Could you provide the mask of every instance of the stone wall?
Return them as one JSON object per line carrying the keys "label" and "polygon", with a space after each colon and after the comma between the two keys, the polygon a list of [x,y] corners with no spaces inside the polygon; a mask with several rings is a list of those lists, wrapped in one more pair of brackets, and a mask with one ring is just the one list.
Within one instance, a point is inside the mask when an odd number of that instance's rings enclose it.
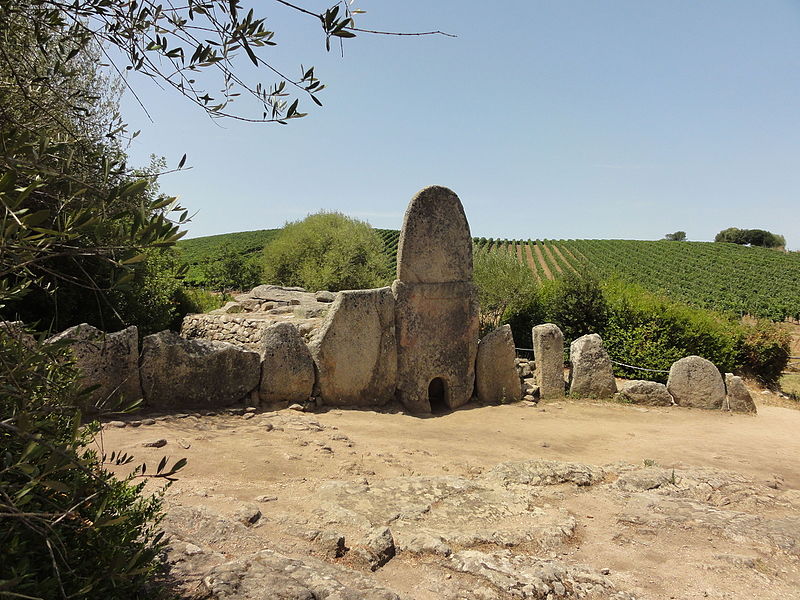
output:
{"label": "stone wall", "polygon": [[193,314],[185,317],[181,329],[181,336],[188,338],[196,338],[214,341],[228,342],[256,352],[261,352],[265,333],[271,322],[243,315],[215,314]]}

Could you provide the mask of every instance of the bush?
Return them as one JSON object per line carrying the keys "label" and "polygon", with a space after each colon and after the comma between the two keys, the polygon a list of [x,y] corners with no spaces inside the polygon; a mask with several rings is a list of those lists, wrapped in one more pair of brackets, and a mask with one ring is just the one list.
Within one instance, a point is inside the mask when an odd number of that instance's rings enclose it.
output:
{"label": "bush", "polygon": [[779,326],[769,321],[761,320],[754,324],[744,325],[741,337],[739,360],[743,374],[753,377],[766,385],[773,385],[778,382],[789,361],[791,335]]}
{"label": "bush", "polygon": [[[668,371],[674,361],[689,355],[699,355],[713,362],[721,372],[734,372],[742,366],[739,345],[743,327],[723,315],[706,310],[694,308],[648,292],[634,285],[617,281],[607,282],[604,288],[609,305],[609,320],[604,333],[604,342],[612,358],[620,362],[646,368]],[[615,366],[615,374],[624,377],[665,382],[668,373],[655,373]]]}
{"label": "bush", "polygon": [[[140,598],[144,584],[159,568],[158,556],[166,545],[158,528],[163,497],[142,495],[143,482],[133,483],[140,470],[120,481],[104,468],[104,458],[87,445],[99,431],[99,424],[80,427],[80,412],[74,407],[77,401],[76,373],[63,348],[53,345],[28,344],[0,330],[0,412],[4,417],[0,425],[0,594],[23,598]],[[131,459],[112,455],[108,462],[125,465]],[[165,474],[171,475],[179,464]]]}
{"label": "bush", "polygon": [[286,224],[281,232],[264,249],[264,267],[263,278],[267,283],[288,286],[300,286],[310,290],[324,290],[362,289],[387,285],[391,280],[390,269],[381,238],[368,224],[335,212],[321,212],[309,216],[303,220]]}
{"label": "bush", "polygon": [[[508,319],[514,318],[516,323],[522,319],[522,313],[533,311],[532,306],[537,303],[539,297],[533,274],[527,266],[510,254],[500,251],[480,250],[473,252],[473,280],[478,289],[478,297],[481,308],[481,336],[497,327],[501,322],[506,322],[505,317],[508,311]],[[522,309],[528,307],[527,311]]]}
{"label": "bush", "polygon": [[565,273],[564,277],[545,287],[545,296],[546,312],[548,321],[557,324],[563,332],[566,344],[583,335],[590,333],[598,333],[602,335],[609,318],[609,309],[602,289],[598,280],[589,274],[577,275],[570,271]]}
{"label": "bush", "polygon": [[244,291],[251,289],[260,284],[262,273],[261,266],[252,260],[248,260],[243,254],[232,249],[229,244],[225,244],[222,249],[218,258],[203,265],[205,280],[213,290],[224,292],[232,290]]}
{"label": "bush", "polygon": [[[178,293],[177,300],[178,321],[182,320],[183,316],[188,314],[205,313],[222,307],[227,299],[225,294],[216,293],[200,288],[181,288]],[[177,326],[171,327],[176,330],[180,328],[180,321]]]}

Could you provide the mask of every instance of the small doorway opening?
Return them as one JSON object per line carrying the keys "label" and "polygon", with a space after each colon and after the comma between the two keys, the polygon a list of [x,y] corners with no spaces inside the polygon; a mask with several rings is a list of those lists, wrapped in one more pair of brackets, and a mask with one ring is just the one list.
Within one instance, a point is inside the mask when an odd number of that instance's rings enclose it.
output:
{"label": "small doorway opening", "polygon": [[436,377],[430,382],[428,390],[428,399],[432,414],[440,414],[449,411],[448,395],[446,382],[441,378]]}

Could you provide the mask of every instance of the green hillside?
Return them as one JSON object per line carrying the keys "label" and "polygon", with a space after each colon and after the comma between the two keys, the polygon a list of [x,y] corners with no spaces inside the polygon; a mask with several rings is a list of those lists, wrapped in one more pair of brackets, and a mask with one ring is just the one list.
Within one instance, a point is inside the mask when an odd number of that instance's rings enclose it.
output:
{"label": "green hillside", "polygon": [[[474,238],[478,247],[511,252],[530,267],[540,279],[558,278],[568,271],[589,271],[601,278],[617,276],[689,304],[737,314],[748,314],[778,320],[787,318],[800,319],[800,253],[785,253],[773,250],[722,243],[615,240],[502,240]],[[187,282],[198,284],[203,282],[202,264],[215,259],[226,245],[240,253],[254,258],[279,230],[270,229],[217,235],[191,239],[179,242],[178,247],[183,260],[189,265]],[[388,259],[395,262],[400,231],[388,229],[376,229],[384,242]]]}
{"label": "green hillside", "polygon": [[477,246],[510,252],[527,263],[540,279],[558,278],[568,271],[591,272],[601,278],[618,277],[692,305],[738,314],[748,314],[775,320],[800,319],[800,254],[726,243],[617,240],[486,240],[482,238],[477,242]]}

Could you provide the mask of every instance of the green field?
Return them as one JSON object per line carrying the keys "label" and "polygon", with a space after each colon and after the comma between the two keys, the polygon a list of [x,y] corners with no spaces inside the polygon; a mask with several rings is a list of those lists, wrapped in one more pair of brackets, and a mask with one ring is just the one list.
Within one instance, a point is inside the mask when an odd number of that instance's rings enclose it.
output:
{"label": "green field", "polygon": [[[618,277],[692,305],[738,314],[746,314],[778,320],[787,318],[800,319],[800,253],[787,253],[761,248],[721,243],[618,240],[502,240],[474,238],[477,247],[510,252],[528,265],[540,280],[557,278],[570,271],[591,272],[601,278]],[[226,245],[235,251],[254,258],[279,230],[271,229],[202,237],[181,241],[178,246],[183,261],[189,265],[187,282],[197,284],[203,281],[202,264],[215,259]],[[399,230],[377,229],[385,245],[386,252],[391,262],[396,259]]]}

